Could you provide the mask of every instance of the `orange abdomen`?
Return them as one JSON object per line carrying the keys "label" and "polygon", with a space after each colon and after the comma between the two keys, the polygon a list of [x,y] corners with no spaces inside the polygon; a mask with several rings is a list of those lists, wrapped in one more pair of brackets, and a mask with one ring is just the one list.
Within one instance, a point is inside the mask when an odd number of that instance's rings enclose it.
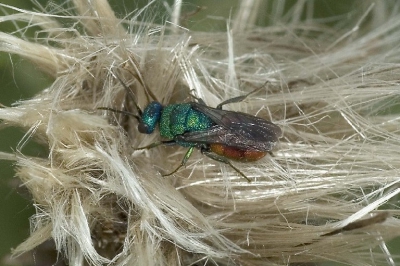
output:
{"label": "orange abdomen", "polygon": [[240,149],[233,147],[227,146],[220,144],[210,144],[210,150],[214,153],[221,156],[225,157],[229,159],[237,161],[246,162],[256,161],[260,159],[265,156],[267,152],[255,150],[248,150]]}

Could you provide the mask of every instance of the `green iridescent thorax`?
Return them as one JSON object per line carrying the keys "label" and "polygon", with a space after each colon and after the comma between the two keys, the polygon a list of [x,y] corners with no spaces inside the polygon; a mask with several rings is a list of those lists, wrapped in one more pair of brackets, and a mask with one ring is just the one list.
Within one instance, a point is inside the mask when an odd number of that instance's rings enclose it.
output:
{"label": "green iridescent thorax", "polygon": [[[202,113],[193,109],[191,105],[189,103],[185,104],[175,104],[169,105],[164,107],[161,117],[160,122],[160,135],[165,138],[170,139],[174,139],[175,136],[183,134],[186,132],[201,131],[210,128],[214,123],[209,117]],[[180,143],[180,145],[185,146],[192,146],[189,144]]]}

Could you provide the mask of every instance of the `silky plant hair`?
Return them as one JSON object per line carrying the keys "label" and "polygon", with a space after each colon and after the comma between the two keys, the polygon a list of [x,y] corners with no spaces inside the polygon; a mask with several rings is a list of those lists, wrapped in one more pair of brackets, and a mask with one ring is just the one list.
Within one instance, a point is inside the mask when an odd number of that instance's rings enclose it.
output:
{"label": "silky plant hair", "polygon": [[[1,153],[1,158],[15,164],[16,176],[28,191],[37,213],[31,218],[31,235],[11,252],[15,259],[52,242],[59,263],[70,265],[294,265],[332,261],[353,265],[395,265],[397,259],[387,246],[388,241],[400,235],[398,203],[400,172],[400,123],[397,112],[400,100],[400,5],[394,1],[364,1],[340,18],[313,18],[313,1],[299,1],[285,13],[284,1],[275,1],[271,5],[258,1],[244,1],[224,20],[225,30],[193,31],[186,24],[207,9],[182,5],[181,0],[170,6],[162,1],[151,1],[144,7],[129,11],[124,17],[116,15],[106,0],[70,0],[57,7],[53,5],[29,11],[1,4],[5,12],[0,21],[12,21],[17,29],[10,33],[0,33],[0,51],[30,60],[39,69],[54,80],[51,85],[33,97],[0,109],[2,125],[22,128],[27,134],[13,153]],[[178,146],[158,146],[151,149],[137,149],[161,140],[158,128],[152,135],[140,134],[137,128],[139,112],[152,100],[164,105],[201,100],[213,108],[224,100],[255,91],[241,102],[224,105],[224,109],[250,114],[271,121],[282,129],[283,134],[273,152],[257,162],[232,163],[252,181],[248,182],[228,165],[212,160],[196,150],[183,168],[170,176],[162,176],[179,166],[187,148]],[[23,154],[21,145],[28,141],[38,143],[47,149],[47,156],[36,157]],[[269,16],[270,26],[257,26],[257,21]],[[24,34],[30,29],[38,32],[33,38]],[[216,18],[209,17],[197,23],[205,23]]]}

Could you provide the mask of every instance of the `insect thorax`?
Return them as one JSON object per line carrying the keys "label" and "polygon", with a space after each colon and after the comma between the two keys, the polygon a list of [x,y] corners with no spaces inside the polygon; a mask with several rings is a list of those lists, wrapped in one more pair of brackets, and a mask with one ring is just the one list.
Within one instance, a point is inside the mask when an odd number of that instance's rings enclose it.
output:
{"label": "insect thorax", "polygon": [[[209,117],[202,113],[193,109],[190,103],[186,103],[182,104],[175,104],[169,105],[164,107],[161,117],[160,122],[160,133],[162,137],[169,139],[174,139],[176,136],[181,135],[187,132],[201,131],[209,128],[215,124]],[[180,145],[185,146],[195,146],[188,143],[179,143]]]}

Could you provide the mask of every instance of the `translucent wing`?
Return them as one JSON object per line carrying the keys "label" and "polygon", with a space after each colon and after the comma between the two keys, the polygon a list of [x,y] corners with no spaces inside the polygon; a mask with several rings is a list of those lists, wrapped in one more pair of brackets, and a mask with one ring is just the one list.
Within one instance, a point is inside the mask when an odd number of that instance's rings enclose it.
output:
{"label": "translucent wing", "polygon": [[197,103],[191,103],[192,108],[203,113],[209,117],[216,125],[207,130],[201,131],[189,132],[179,136],[177,139],[182,141],[198,143],[207,143],[205,144],[218,143],[223,144],[227,146],[245,149],[251,149],[263,151],[270,151],[275,145],[278,140],[282,135],[281,129],[276,125],[271,122],[261,118],[244,113],[229,111],[213,108]]}

